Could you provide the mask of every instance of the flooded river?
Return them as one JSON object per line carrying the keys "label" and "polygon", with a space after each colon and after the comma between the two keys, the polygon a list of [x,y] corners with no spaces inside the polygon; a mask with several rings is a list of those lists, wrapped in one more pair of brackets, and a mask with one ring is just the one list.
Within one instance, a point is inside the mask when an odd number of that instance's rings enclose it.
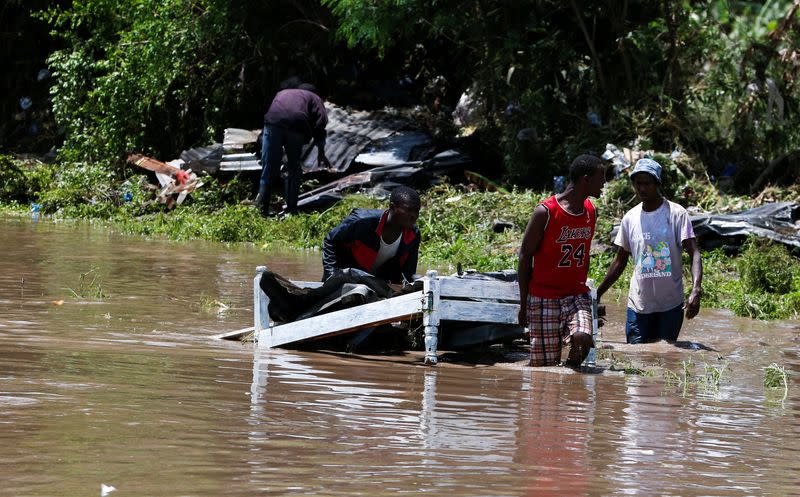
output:
{"label": "flooded river", "polygon": [[[255,248],[143,240],[80,224],[0,220],[0,473],[2,496],[100,496],[102,484],[115,487],[110,496],[398,495],[471,496],[693,495],[724,496],[800,495],[800,414],[796,381],[787,391],[764,389],[764,367],[775,362],[796,373],[800,368],[800,323],[793,321],[763,323],[734,317],[727,311],[705,310],[683,330],[684,348],[661,344],[632,348],[622,344],[622,307],[613,304],[604,334],[606,365],[592,375],[557,369],[533,370],[515,363],[475,366],[442,362],[436,369],[393,356],[365,357],[294,351],[255,354],[251,344],[214,340],[212,335],[252,325],[252,279],[256,265],[265,263],[288,278],[316,279],[321,272],[318,252],[266,254]],[[720,382],[680,381],[683,364],[693,365],[695,375],[725,365]],[[627,363],[647,365],[651,375],[622,373]]]}

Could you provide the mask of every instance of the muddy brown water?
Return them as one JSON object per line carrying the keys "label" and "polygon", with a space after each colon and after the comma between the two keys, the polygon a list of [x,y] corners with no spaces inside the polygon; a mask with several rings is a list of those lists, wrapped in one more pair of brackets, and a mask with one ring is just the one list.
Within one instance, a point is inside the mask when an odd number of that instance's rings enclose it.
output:
{"label": "muddy brown water", "polygon": [[[800,429],[796,382],[787,391],[763,388],[764,367],[775,361],[794,373],[800,370],[798,321],[761,322],[733,317],[729,312],[705,309],[682,332],[683,348],[661,343],[635,348],[622,345],[622,306],[611,302],[609,323],[603,330],[605,360],[594,374],[579,374],[560,368],[533,370],[513,361],[486,365],[444,362],[435,368],[418,365],[418,357],[364,356],[296,351],[255,352],[250,344],[213,340],[211,336],[251,325],[253,267],[266,263],[286,277],[314,280],[320,273],[319,252],[264,253],[256,248],[138,239],[89,226],[14,219],[0,221],[0,415],[0,496],[99,496],[102,483],[117,488],[110,496],[392,495],[417,494],[458,496],[703,495],[715,496],[800,495]],[[720,385],[669,383],[663,370],[679,371],[690,360],[696,370],[727,363]],[[80,289],[80,275],[95,270],[84,278],[84,288],[95,273],[105,298],[74,298],[69,288],[88,295],[95,287]],[[656,371],[653,376],[627,375],[619,371],[628,361]],[[230,305],[224,312],[209,304],[216,299]]]}

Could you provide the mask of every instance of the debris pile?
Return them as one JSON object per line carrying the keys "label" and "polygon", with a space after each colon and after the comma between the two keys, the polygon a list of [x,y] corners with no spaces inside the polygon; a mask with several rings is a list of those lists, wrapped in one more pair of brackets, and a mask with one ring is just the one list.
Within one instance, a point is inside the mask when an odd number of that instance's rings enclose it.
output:
{"label": "debris pile", "polygon": [[165,163],[149,157],[138,154],[131,154],[127,158],[128,162],[150,171],[154,172],[162,188],[157,195],[157,199],[160,203],[165,204],[170,208],[181,204],[190,193],[203,184],[194,172],[190,169],[182,170],[179,164],[175,164]]}
{"label": "debris pile", "polygon": [[[430,135],[415,127],[413,120],[397,112],[387,110],[372,112],[350,110],[327,102],[325,106],[328,114],[326,153],[333,167],[324,170],[319,167],[311,143],[304,147],[301,157],[304,174],[325,179],[325,184],[298,197],[298,208],[302,210],[325,209],[349,193],[364,191],[385,197],[395,187],[402,184],[422,188],[438,183],[444,175],[463,174],[472,160],[467,153],[454,149],[440,149]],[[261,171],[261,131],[227,127],[224,131],[223,142],[185,150],[180,155],[180,159],[166,163],[134,154],[130,162],[170,178],[177,178],[176,170],[212,175],[252,171],[254,175]],[[191,190],[200,186],[199,182],[185,188],[179,181],[172,186],[162,181],[163,199],[173,198],[174,193],[179,192],[173,204],[179,204]]]}

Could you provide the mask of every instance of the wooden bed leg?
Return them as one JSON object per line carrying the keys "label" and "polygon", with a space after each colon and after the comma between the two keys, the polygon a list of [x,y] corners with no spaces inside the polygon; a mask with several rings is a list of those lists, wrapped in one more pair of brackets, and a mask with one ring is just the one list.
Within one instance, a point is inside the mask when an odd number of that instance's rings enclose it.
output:
{"label": "wooden bed leg", "polygon": [[257,266],[253,284],[254,306],[254,339],[257,343],[258,347],[271,347],[270,325],[270,318],[268,310],[269,299],[265,293],[260,289],[260,281],[263,274],[268,268],[265,266]]}
{"label": "wooden bed leg", "polygon": [[423,300],[423,317],[425,348],[426,350],[425,359],[425,363],[431,365],[436,365],[438,361],[437,353],[440,318],[439,312],[440,296],[439,282],[437,278],[437,271],[427,271],[424,279]]}

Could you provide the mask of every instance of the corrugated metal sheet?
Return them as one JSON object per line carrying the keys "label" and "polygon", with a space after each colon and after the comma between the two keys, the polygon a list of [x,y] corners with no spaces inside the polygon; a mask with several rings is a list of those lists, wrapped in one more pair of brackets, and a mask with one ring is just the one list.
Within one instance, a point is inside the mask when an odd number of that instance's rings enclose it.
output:
{"label": "corrugated metal sheet", "polygon": [[[356,158],[367,146],[376,141],[391,136],[403,128],[409,128],[413,125],[410,120],[392,112],[384,111],[375,112],[355,111],[337,106],[331,103],[325,103],[329,121],[327,127],[326,154],[335,171],[342,172],[347,170]],[[307,172],[317,170],[317,152],[310,146],[304,150],[303,159],[303,169]]]}
{"label": "corrugated metal sheet", "polygon": [[220,171],[232,172],[241,171],[259,171],[262,167],[258,156],[251,151],[260,147],[256,142],[260,137],[261,130],[249,130],[234,128],[228,128],[224,129],[223,144],[224,154],[222,157],[219,168]]}
{"label": "corrugated metal sheet", "polygon": [[436,183],[440,181],[441,176],[450,175],[457,171],[462,172],[464,167],[472,161],[469,155],[456,150],[447,150],[425,161],[416,161],[378,166],[365,171],[351,174],[310,191],[299,195],[298,206],[301,210],[318,209],[326,208],[342,198],[347,193],[362,190],[368,190],[374,193],[382,192],[387,196],[390,191],[400,184],[417,186]]}
{"label": "corrugated metal sheet", "polygon": [[210,174],[215,174],[219,169],[220,162],[223,156],[223,147],[217,143],[206,147],[201,147],[185,150],[180,155],[180,159],[184,161],[186,167],[198,173],[204,171]]}
{"label": "corrugated metal sheet", "polygon": [[237,153],[245,150],[246,146],[255,143],[259,136],[261,130],[249,130],[234,128],[225,128],[223,135],[223,146],[226,153]]}
{"label": "corrugated metal sheet", "polygon": [[257,156],[253,153],[232,153],[223,155],[219,169],[222,171],[238,171],[261,170],[262,166]]}
{"label": "corrugated metal sheet", "polygon": [[[409,161],[409,157],[415,147],[430,144],[430,136],[413,128],[412,120],[388,111],[371,112],[350,110],[331,103],[325,103],[328,116],[326,152],[335,172],[346,172],[358,156],[362,166],[370,167],[401,164]],[[260,130],[250,130],[235,128],[226,128],[224,134],[222,146],[203,147],[185,151],[180,155],[185,162],[194,164],[194,170],[204,170],[212,174],[218,171],[244,171],[261,169],[259,158],[252,150],[261,146],[255,142],[260,138]],[[317,171],[317,150],[310,144],[303,148],[302,159],[304,172]]]}
{"label": "corrugated metal sheet", "polygon": [[368,145],[359,155],[355,157],[354,162],[360,166],[371,167],[402,164],[419,164],[420,160],[413,160],[416,155],[426,155],[417,153],[421,151],[428,152],[433,148],[433,142],[428,134],[420,131],[399,131],[393,135],[376,141]]}

